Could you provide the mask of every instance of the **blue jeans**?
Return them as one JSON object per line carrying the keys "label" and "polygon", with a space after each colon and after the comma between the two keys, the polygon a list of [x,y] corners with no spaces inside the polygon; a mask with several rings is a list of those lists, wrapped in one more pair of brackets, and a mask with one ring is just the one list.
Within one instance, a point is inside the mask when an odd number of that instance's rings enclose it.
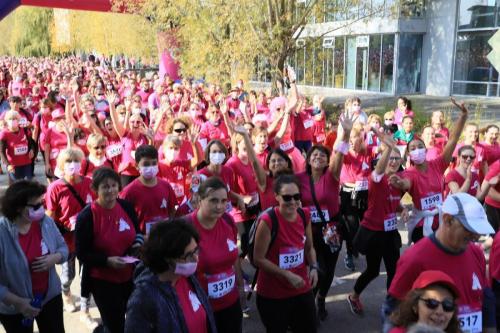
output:
{"label": "blue jeans", "polygon": [[32,164],[26,164],[28,165],[18,166],[14,167],[14,173],[9,172],[9,175],[10,179],[14,181],[21,180],[25,179],[30,180],[34,177],[33,171]]}

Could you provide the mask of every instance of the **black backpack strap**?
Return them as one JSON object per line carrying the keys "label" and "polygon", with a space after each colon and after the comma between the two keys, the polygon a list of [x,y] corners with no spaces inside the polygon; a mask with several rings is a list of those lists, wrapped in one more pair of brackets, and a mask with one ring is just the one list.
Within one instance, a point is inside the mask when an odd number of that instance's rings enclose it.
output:
{"label": "black backpack strap", "polygon": [[306,220],[306,216],[304,211],[300,206],[297,210],[297,212],[301,218],[303,222],[304,230],[305,232],[307,222]]}
{"label": "black backpack strap", "polygon": [[66,186],[70,191],[75,198],[81,206],[82,210],[86,205],[86,204],[84,200],[81,197],[73,186],[63,178],[62,179]]}

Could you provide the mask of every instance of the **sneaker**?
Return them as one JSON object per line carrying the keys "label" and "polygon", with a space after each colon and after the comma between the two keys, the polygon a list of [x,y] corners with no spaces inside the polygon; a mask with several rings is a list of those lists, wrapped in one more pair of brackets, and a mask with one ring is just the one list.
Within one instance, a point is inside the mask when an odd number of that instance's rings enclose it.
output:
{"label": "sneaker", "polygon": [[353,257],[352,255],[346,255],[344,258],[344,262],[346,269],[347,269],[351,271],[355,271],[355,266],[354,262]]}
{"label": "sneaker", "polygon": [[250,308],[251,307],[247,306],[246,307],[242,309],[243,318],[250,318]]}
{"label": "sneaker", "polygon": [[99,325],[97,321],[91,317],[90,313],[80,314],[80,321],[86,325],[89,330],[94,330]]}
{"label": "sneaker", "polygon": [[359,298],[357,299],[352,299],[350,294],[349,296],[348,294],[347,301],[350,307],[352,313],[356,315],[362,315],[363,313],[363,306]]}

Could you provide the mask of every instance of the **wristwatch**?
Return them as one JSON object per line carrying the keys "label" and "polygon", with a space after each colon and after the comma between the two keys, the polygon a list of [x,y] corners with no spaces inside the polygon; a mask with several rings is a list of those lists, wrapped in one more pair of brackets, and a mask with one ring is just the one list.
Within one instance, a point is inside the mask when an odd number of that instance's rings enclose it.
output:
{"label": "wristwatch", "polygon": [[310,265],[309,264],[309,269],[311,270],[315,269],[315,270],[319,271],[319,267],[317,263],[315,263]]}

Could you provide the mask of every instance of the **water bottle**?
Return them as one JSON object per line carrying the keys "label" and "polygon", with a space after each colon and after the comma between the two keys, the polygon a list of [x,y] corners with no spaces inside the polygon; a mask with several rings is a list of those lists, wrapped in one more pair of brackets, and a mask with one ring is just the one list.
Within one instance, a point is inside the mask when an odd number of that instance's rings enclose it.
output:
{"label": "water bottle", "polygon": [[[35,294],[34,297],[30,303],[31,306],[35,308],[41,309],[42,305],[43,298],[44,298],[42,294]],[[21,324],[25,327],[30,327],[33,325],[34,319],[35,318],[23,318]]]}

